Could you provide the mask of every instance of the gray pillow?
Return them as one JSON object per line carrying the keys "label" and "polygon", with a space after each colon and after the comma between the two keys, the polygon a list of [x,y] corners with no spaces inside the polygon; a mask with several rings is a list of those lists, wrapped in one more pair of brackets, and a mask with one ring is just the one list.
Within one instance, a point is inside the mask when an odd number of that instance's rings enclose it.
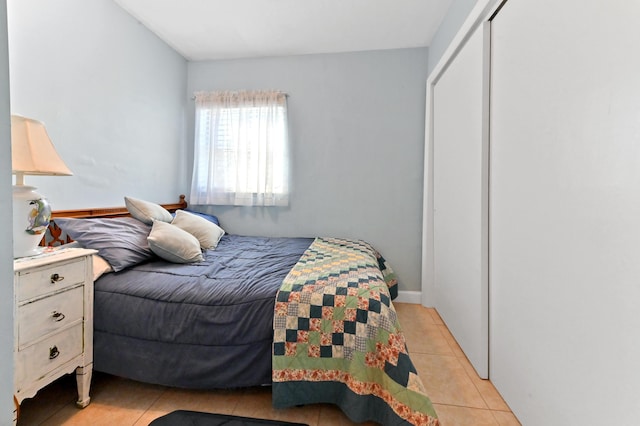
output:
{"label": "gray pillow", "polygon": [[99,218],[76,219],[70,218],[57,218],[53,220],[66,234],[85,248],[98,250],[98,254],[106,260],[116,272],[145,261],[153,257],[153,253],[150,248],[147,240],[151,227],[133,218],[124,217],[107,219]]}
{"label": "gray pillow", "polygon": [[192,235],[176,226],[160,221],[154,221],[152,229],[148,237],[149,246],[155,254],[165,260],[175,263],[188,263],[202,261],[203,258],[198,239]]}
{"label": "gray pillow", "polygon": [[173,218],[170,212],[158,204],[150,202],[129,197],[124,197],[126,208],[133,217],[146,224],[152,225],[153,221],[157,220],[165,222],[171,222]]}
{"label": "gray pillow", "polygon": [[189,233],[198,239],[201,248],[206,249],[215,249],[217,246],[220,239],[225,233],[225,231],[217,225],[202,217],[182,210],[177,210],[176,215],[171,224]]}

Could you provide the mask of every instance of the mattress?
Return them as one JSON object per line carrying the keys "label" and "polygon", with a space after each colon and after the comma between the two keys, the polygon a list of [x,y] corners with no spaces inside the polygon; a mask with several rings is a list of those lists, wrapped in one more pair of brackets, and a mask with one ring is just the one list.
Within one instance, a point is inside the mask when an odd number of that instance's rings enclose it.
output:
{"label": "mattress", "polygon": [[150,261],[119,272],[104,275],[95,282],[94,305],[94,370],[150,383],[189,388],[230,388],[270,384],[275,296],[283,280],[314,239],[308,238],[273,238],[224,235],[216,250],[205,250],[203,263],[175,264],[159,260]]}

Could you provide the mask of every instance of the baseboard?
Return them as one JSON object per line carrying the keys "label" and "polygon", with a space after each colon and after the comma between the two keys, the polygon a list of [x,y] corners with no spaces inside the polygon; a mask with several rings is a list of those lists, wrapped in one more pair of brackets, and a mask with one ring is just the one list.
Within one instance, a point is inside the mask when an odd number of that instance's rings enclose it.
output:
{"label": "baseboard", "polygon": [[417,304],[421,304],[421,291],[398,291],[398,297],[393,302],[406,303]]}

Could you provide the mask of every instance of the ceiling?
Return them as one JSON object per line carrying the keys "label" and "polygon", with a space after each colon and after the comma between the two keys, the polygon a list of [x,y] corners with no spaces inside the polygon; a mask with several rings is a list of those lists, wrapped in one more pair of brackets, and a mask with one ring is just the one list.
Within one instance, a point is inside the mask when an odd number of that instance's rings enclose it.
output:
{"label": "ceiling", "polygon": [[186,58],[193,61],[220,59],[310,54],[420,47],[429,45],[452,0],[113,0],[120,6]]}

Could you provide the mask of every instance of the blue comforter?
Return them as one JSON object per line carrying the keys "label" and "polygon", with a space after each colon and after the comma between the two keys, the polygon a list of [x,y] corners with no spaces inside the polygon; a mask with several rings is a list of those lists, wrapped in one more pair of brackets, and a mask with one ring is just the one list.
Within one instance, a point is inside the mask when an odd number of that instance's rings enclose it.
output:
{"label": "blue comforter", "polygon": [[224,235],[216,250],[205,250],[203,262],[185,265],[173,264],[158,260],[145,263],[123,271],[104,275],[95,284],[94,321],[94,366],[95,370],[146,382],[189,388],[229,388],[268,384],[271,380],[271,347],[273,340],[273,313],[276,294],[284,278],[313,240],[309,238],[271,238]]}

